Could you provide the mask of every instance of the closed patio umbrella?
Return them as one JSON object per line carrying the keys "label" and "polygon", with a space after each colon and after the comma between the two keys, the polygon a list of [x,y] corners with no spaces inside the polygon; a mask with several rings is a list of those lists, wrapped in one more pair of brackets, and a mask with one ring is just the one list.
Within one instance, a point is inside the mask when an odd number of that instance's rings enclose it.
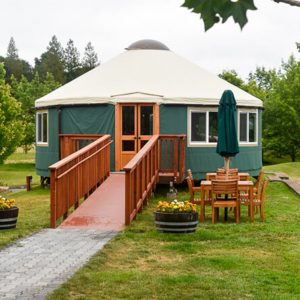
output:
{"label": "closed patio umbrella", "polygon": [[235,156],[239,151],[239,147],[237,138],[236,117],[236,101],[233,92],[230,90],[224,90],[223,94],[219,103],[218,114],[218,139],[216,152],[224,157],[226,174],[229,168],[229,158]]}

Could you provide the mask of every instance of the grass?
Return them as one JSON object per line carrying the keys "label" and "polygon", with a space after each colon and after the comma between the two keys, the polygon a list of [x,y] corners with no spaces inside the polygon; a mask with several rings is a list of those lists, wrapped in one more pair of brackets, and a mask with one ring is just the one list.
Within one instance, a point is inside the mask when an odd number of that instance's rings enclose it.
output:
{"label": "grass", "polygon": [[0,165],[0,185],[15,186],[25,185],[26,181],[26,176],[30,175],[33,176],[33,186],[36,186],[29,192],[10,193],[5,196],[15,199],[17,207],[19,207],[19,213],[17,225],[17,228],[12,230],[0,230],[0,248],[4,247],[20,238],[30,235],[44,228],[49,227],[50,213],[50,192],[37,186],[39,182],[39,177],[35,174],[34,155],[34,151],[31,151],[26,154],[19,150],[8,158],[3,165]]}
{"label": "grass", "polygon": [[33,149],[26,153],[24,153],[22,149],[18,148],[16,152],[9,156],[5,162],[6,164],[17,163],[29,163],[33,164],[35,161],[35,153],[34,149]]}
{"label": "grass", "polygon": [[[199,224],[196,233],[183,235],[158,233],[154,228],[153,215],[157,202],[165,197],[166,191],[162,191],[137,218],[128,228],[109,243],[66,283],[52,294],[48,299],[210,299],[300,299],[300,199],[285,186],[281,183],[271,183],[268,188],[265,206],[266,210],[266,222],[262,223],[256,214],[255,223],[250,225],[245,206],[242,212],[241,224],[237,225],[233,224],[233,216],[231,212],[229,222],[212,225],[208,215],[205,224]],[[179,198],[188,199],[188,194],[184,190],[180,192]]]}
{"label": "grass", "polygon": [[5,162],[5,164],[0,165],[0,185],[9,186],[22,186],[26,185],[26,176],[31,176],[33,177],[32,181],[32,185],[35,186],[39,185],[39,178],[36,174],[34,160],[35,154],[34,150],[29,151],[27,154],[23,153],[19,148],[15,153],[10,156]]}
{"label": "grass", "polygon": [[49,227],[50,213],[50,202],[49,191],[38,187],[29,192],[24,192],[12,193],[8,195],[9,198],[13,198],[16,200],[16,204],[19,209],[19,213],[17,225],[17,228],[12,230],[0,230],[0,248],[6,246],[10,243],[15,241],[20,238],[30,235],[44,228]]}
{"label": "grass", "polygon": [[26,176],[33,176],[32,183],[33,186],[37,186],[39,183],[39,178],[36,174],[35,167],[35,165],[30,163],[14,163],[12,164],[6,164],[0,165],[0,185],[11,186],[22,186],[26,185]]}
{"label": "grass", "polygon": [[281,172],[285,173],[289,175],[291,179],[299,179],[300,181],[300,162],[291,162],[289,163],[284,163],[275,165],[265,166],[264,169],[267,172]]}

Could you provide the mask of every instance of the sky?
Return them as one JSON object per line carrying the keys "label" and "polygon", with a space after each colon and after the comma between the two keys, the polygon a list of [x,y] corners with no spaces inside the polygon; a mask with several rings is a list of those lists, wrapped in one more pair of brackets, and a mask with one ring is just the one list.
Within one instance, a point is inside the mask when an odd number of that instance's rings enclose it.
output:
{"label": "sky", "polygon": [[279,68],[283,59],[285,62],[292,53],[298,55],[295,43],[300,41],[300,8],[276,3],[271,0],[254,0],[258,10],[248,12],[249,21],[242,31],[231,19],[224,24],[217,24],[207,32],[204,31],[204,26],[198,15],[191,13],[188,9],[180,7],[184,0],[54,0],[0,0],[0,55],[5,56],[10,38],[14,37],[20,58],[27,60],[33,65],[35,57],[39,57],[46,49],[51,37],[55,34],[64,47],[71,37],[82,56],[86,45],[90,41],[94,47],[102,64],[120,53],[133,42],[142,39],[152,39],[160,41],[166,45],[174,52],[183,57],[216,74],[220,73],[224,70],[234,69],[244,78],[258,66],[264,66],[268,68]]}

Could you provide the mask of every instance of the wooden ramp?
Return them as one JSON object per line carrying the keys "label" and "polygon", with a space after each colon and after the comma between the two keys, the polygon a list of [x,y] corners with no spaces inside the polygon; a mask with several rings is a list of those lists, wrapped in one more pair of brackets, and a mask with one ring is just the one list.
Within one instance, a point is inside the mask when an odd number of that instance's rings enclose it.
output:
{"label": "wooden ramp", "polygon": [[85,200],[82,205],[77,208],[59,227],[62,228],[83,228],[90,229],[111,230],[118,231],[122,230],[125,224],[125,174],[112,174],[100,185],[101,186]]}

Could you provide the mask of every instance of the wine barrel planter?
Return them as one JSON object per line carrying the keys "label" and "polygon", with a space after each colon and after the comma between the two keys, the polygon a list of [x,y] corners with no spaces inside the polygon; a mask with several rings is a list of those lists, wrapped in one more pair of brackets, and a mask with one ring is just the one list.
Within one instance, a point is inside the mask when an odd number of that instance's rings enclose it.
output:
{"label": "wine barrel planter", "polygon": [[15,207],[11,207],[13,208],[2,210],[0,210],[0,230],[2,230],[16,228],[16,225],[18,216],[19,208]]}
{"label": "wine barrel planter", "polygon": [[155,222],[157,230],[161,232],[170,233],[190,233],[195,232],[198,222],[198,214],[197,212],[187,213],[174,213],[160,212],[156,212],[154,213],[155,217]]}

